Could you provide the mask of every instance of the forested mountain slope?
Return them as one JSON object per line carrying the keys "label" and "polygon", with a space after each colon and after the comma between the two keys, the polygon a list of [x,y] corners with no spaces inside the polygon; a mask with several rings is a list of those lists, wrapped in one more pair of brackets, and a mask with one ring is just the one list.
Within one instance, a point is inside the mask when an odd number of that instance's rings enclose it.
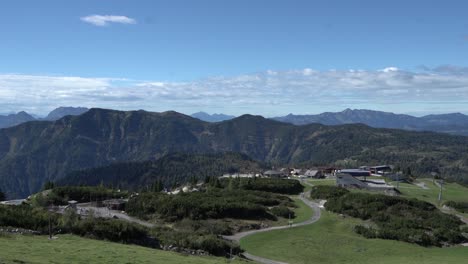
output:
{"label": "forested mountain slope", "polygon": [[154,160],[170,153],[202,153],[235,152],[246,154],[256,160],[267,162],[285,164],[303,163],[320,164],[345,163],[352,166],[370,163],[389,163],[403,167],[410,166],[414,174],[427,173],[436,170],[442,170],[449,178],[467,181],[468,163],[468,137],[456,136],[434,133],[372,128],[364,125],[352,125],[328,126],[317,124],[298,126],[267,119],[259,116],[246,115],[227,121],[216,123],[209,123],[175,112],[154,113],[142,111],[120,111],[100,109],[92,109],[79,116],[68,116],[54,122],[36,121],[25,123],[15,127],[0,130],[0,187],[10,197],[24,196],[39,190],[46,180],[54,181],[63,177],[72,171],[106,165],[117,162]]}

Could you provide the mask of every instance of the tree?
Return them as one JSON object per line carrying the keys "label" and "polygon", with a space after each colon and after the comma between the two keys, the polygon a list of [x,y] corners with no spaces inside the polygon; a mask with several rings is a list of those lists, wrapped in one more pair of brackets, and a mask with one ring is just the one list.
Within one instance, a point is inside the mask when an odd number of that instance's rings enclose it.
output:
{"label": "tree", "polygon": [[1,190],[0,188],[0,201],[2,201],[6,200],[6,196]]}
{"label": "tree", "polygon": [[412,172],[410,167],[407,167],[406,172],[406,176],[412,176]]}
{"label": "tree", "polygon": [[151,187],[151,191],[154,192],[161,192],[164,188],[164,187],[160,179],[158,179]]}
{"label": "tree", "polygon": [[63,215],[61,219],[61,223],[63,227],[67,229],[69,231],[71,231],[73,227],[77,224],[79,220],[79,216],[74,209],[67,209]]}
{"label": "tree", "polygon": [[54,188],[55,186],[55,184],[53,182],[49,181],[48,181],[44,184],[43,189],[44,190],[49,190]]}

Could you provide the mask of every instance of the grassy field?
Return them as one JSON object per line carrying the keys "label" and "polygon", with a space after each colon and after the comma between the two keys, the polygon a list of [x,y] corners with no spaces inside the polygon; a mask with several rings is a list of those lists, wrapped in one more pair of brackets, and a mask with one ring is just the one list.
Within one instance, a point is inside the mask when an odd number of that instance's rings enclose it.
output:
{"label": "grassy field", "polygon": [[320,263],[373,263],[391,264],[398,263],[425,263],[429,264],[452,263],[464,263],[468,258],[468,247],[438,248],[426,248],[411,244],[396,241],[376,239],[366,239],[354,233],[353,227],[359,220],[349,218],[343,219],[335,214],[323,211],[321,219],[316,223],[307,226],[262,233],[247,237],[241,240],[241,246],[249,252],[255,255],[267,257],[271,259],[287,262],[291,264]]}
{"label": "grassy field", "polygon": [[[400,183],[399,188],[403,195],[408,197],[415,198],[433,203],[434,204],[438,204],[439,186],[433,183],[431,179],[418,179],[416,183],[424,183],[428,189],[424,189],[418,186],[411,184],[404,183]],[[468,202],[468,188],[467,188],[456,183],[447,183],[443,185],[442,196],[442,201],[447,201],[451,200],[456,201],[463,201]],[[392,185],[396,186],[396,182],[391,182]]]}
{"label": "grassy field", "polygon": [[[419,179],[414,183],[424,183],[427,188],[428,189],[424,189],[414,184],[404,183],[399,183],[399,189],[404,197],[415,198],[429,202],[439,206],[438,198],[439,188],[440,187],[432,182],[432,179]],[[442,202],[451,200],[454,201],[463,201],[468,202],[468,188],[456,183],[446,183],[443,187],[443,193]],[[335,180],[323,179],[315,180],[317,179],[307,179],[308,182],[314,185],[335,185]],[[397,186],[397,182],[387,182],[392,185]]]}
{"label": "grassy field", "polygon": [[[211,264],[228,263],[228,259],[209,257],[187,256],[175,253],[131,245],[126,245],[83,238],[77,236],[67,235],[59,235],[57,240],[49,240],[44,236],[0,235],[0,263],[87,263],[153,263],[176,264],[180,263],[189,264]],[[231,262],[232,263],[248,263],[240,260]]]}
{"label": "grassy field", "polygon": [[309,181],[308,182],[314,185],[335,185],[336,181],[335,179],[308,179],[305,181]]}
{"label": "grassy field", "polygon": [[313,213],[311,209],[303,202],[300,199],[296,198],[294,200],[296,204],[298,207],[294,209],[295,215],[296,216],[293,220],[294,223],[298,223],[303,222],[311,218]]}

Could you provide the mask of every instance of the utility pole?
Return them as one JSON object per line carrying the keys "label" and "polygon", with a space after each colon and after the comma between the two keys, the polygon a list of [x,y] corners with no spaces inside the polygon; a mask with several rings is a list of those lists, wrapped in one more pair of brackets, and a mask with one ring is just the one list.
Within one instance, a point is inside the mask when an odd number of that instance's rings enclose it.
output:
{"label": "utility pole", "polygon": [[441,202],[442,198],[442,193],[444,181],[444,179],[441,179],[440,184],[439,183],[440,187],[438,199],[439,203]]}
{"label": "utility pole", "polygon": [[51,214],[49,210],[49,229],[48,227],[49,231],[49,240],[53,239],[52,238],[52,231],[51,218]]}
{"label": "utility pole", "polygon": [[399,173],[397,172],[396,176],[397,174],[397,190],[399,187]]}
{"label": "utility pole", "polygon": [[53,208],[51,204],[48,209],[48,217],[49,215],[48,223],[49,239],[50,241],[52,238],[52,227],[51,214],[53,210]]}

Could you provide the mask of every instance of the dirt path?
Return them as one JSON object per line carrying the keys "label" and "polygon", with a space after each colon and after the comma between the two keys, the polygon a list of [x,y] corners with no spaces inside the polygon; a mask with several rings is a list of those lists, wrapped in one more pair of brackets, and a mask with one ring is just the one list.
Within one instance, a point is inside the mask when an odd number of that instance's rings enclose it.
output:
{"label": "dirt path", "polygon": [[97,217],[108,218],[116,218],[130,222],[135,223],[151,228],[155,226],[154,224],[144,221],[138,219],[127,215],[119,211],[113,210],[109,210],[108,208],[102,207],[83,206],[78,205],[77,210],[77,212],[81,215],[86,216],[90,214],[92,212],[93,215]]}

